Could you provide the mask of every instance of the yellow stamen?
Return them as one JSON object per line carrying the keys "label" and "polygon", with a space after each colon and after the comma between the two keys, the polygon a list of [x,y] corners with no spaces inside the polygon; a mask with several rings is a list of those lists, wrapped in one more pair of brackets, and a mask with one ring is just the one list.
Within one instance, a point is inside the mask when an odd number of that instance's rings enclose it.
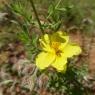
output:
{"label": "yellow stamen", "polygon": [[60,56],[61,51],[59,49],[60,43],[58,42],[53,42],[52,41],[51,46],[54,50],[56,55],[59,56]]}

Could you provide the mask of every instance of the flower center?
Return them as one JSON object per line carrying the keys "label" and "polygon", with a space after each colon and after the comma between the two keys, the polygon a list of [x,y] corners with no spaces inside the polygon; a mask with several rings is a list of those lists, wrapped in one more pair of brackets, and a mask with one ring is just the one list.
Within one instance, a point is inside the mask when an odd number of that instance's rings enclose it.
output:
{"label": "flower center", "polygon": [[52,41],[51,46],[54,50],[56,55],[59,56],[61,56],[61,52],[63,51],[59,50],[59,47],[61,43],[59,42],[53,42]]}

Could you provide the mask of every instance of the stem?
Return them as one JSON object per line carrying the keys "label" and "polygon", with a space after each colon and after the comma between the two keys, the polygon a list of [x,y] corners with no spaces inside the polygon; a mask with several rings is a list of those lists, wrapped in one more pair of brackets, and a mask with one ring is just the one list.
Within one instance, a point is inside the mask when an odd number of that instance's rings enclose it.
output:
{"label": "stem", "polygon": [[29,0],[33,9],[34,12],[37,20],[42,33],[43,34],[44,34],[44,30],[43,29],[40,21],[35,7],[34,4],[33,0]]}

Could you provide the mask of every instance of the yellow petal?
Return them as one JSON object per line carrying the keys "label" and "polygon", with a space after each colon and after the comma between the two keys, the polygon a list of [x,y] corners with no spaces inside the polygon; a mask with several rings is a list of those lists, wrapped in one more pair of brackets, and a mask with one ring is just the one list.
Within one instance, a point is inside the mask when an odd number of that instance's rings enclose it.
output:
{"label": "yellow petal", "polygon": [[69,41],[69,37],[66,32],[64,32],[58,31],[57,33],[59,34],[61,38],[65,39],[65,42],[63,44],[62,42],[59,48],[60,50],[64,50],[62,49],[67,45]]}
{"label": "yellow petal", "polygon": [[51,41],[56,42],[58,42],[63,43],[67,41],[63,38],[64,34],[63,36],[60,32],[55,32],[51,35],[50,36],[50,41],[53,42]]}
{"label": "yellow petal", "polygon": [[50,51],[51,48],[49,44],[45,43],[43,39],[39,39],[40,43],[41,46],[44,51]]}
{"label": "yellow petal", "polygon": [[41,46],[44,51],[51,51],[50,42],[49,36],[50,35],[46,34],[44,35],[39,39],[40,43]]}
{"label": "yellow petal", "polygon": [[74,44],[67,44],[65,47],[63,52],[65,57],[71,57],[75,55],[79,55],[81,52],[81,48],[78,46]]}
{"label": "yellow petal", "polygon": [[69,41],[69,37],[66,32],[59,31],[55,33],[60,36],[62,38],[66,40],[67,43]]}
{"label": "yellow petal", "polygon": [[47,45],[41,38],[40,40],[39,38],[40,44],[42,47],[43,48],[47,47]]}
{"label": "yellow petal", "polygon": [[59,49],[63,49],[67,44],[69,41],[69,37],[65,32],[59,31],[55,33],[52,34],[54,35],[51,35],[51,40],[56,42],[60,42],[61,44],[59,48]]}
{"label": "yellow petal", "polygon": [[41,41],[39,42],[45,45],[46,44],[50,44],[49,34],[48,36],[48,34],[44,34],[39,41]]}
{"label": "yellow petal", "polygon": [[55,33],[65,40],[65,43],[68,43],[69,41],[69,37],[66,32],[59,31]]}
{"label": "yellow petal", "polygon": [[55,59],[55,55],[54,55],[50,53],[42,52],[39,54],[38,55],[36,59],[36,66],[41,69],[44,69],[50,65]]}
{"label": "yellow petal", "polygon": [[50,39],[48,34],[45,34],[44,36],[44,40],[46,44],[50,44]]}
{"label": "yellow petal", "polygon": [[65,72],[67,68],[67,64],[65,63],[67,63],[67,59],[63,57],[56,57],[55,61],[50,65],[55,68],[57,68],[55,69],[59,72]]}

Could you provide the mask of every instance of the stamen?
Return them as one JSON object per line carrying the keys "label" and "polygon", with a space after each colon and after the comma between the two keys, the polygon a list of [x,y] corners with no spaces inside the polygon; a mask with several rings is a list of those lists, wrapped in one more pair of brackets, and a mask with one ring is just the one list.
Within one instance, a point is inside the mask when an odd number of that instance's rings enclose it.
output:
{"label": "stamen", "polygon": [[56,55],[59,56],[61,56],[62,51],[58,50],[57,52],[56,50]]}
{"label": "stamen", "polygon": [[59,49],[60,43],[58,42],[52,42],[51,47],[54,49],[57,56],[61,56],[61,51]]}

